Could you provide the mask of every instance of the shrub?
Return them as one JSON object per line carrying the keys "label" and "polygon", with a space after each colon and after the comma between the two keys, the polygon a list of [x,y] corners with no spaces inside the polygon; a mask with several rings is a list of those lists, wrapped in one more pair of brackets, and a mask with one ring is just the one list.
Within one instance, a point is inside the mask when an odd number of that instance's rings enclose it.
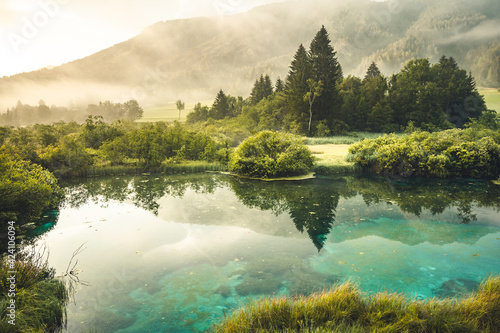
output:
{"label": "shrub", "polygon": [[231,158],[229,164],[229,170],[234,173],[241,175],[258,178],[274,178],[307,174],[313,168],[313,157],[311,152],[306,146],[302,144],[299,138],[288,134],[265,131],[247,139],[236,149]]}
{"label": "shrub", "polygon": [[62,199],[63,193],[57,183],[56,179],[51,173],[40,166],[17,158],[0,153],[0,224],[12,220],[23,223],[39,218],[44,211],[51,209],[57,206]]}
{"label": "shrub", "polygon": [[470,128],[465,130],[456,129],[433,133],[425,132],[415,132],[398,138],[394,136],[387,136],[373,140],[365,140],[353,145],[349,150],[348,160],[375,172],[401,176],[450,177],[497,178],[500,172],[500,145],[498,141],[498,131]]}

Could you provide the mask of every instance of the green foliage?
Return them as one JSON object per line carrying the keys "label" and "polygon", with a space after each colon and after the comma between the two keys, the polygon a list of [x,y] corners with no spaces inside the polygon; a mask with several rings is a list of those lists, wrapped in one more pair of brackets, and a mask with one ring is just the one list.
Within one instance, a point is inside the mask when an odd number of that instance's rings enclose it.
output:
{"label": "green foliage", "polygon": [[76,135],[72,134],[63,138],[58,146],[48,146],[45,150],[39,157],[41,161],[41,165],[52,171],[58,170],[63,174],[68,172],[71,173],[76,172],[76,173],[84,171],[93,164],[93,157]]}
{"label": "green foliage", "polygon": [[341,102],[339,97],[338,84],[342,83],[343,77],[342,68],[338,60],[327,31],[323,25],[313,39],[310,45],[309,55],[312,66],[312,74],[310,78],[316,82],[322,82],[322,89],[323,93],[318,95],[317,103],[314,107],[315,123],[322,120],[326,120],[329,125],[339,116]]}
{"label": "green foliage", "polygon": [[254,105],[261,101],[262,99],[266,98],[272,94],[273,93],[273,89],[272,82],[268,74],[264,75],[261,75],[259,79],[255,81],[250,97],[250,102]]}
{"label": "green foliage", "polygon": [[201,103],[197,103],[194,108],[193,111],[188,114],[186,119],[186,123],[191,124],[193,124],[199,122],[204,122],[208,120],[209,109],[208,106],[202,106]]}
{"label": "green foliage", "polygon": [[89,116],[86,121],[86,122],[82,127],[81,133],[85,146],[88,148],[98,149],[104,142],[113,139],[121,134],[118,130],[116,126],[112,126],[104,121],[102,116]]}
{"label": "green foliage", "polygon": [[[54,269],[49,268],[46,258],[41,254],[35,252],[31,253],[22,252],[17,254],[14,269],[9,269],[7,263],[7,256],[1,257],[0,274],[0,331],[5,332],[19,333],[32,332],[57,332],[61,331],[65,324],[66,316],[66,304],[68,300],[68,292],[66,287],[63,282],[54,278]],[[15,326],[8,323],[10,319],[7,315],[9,311],[7,307],[11,298],[8,297],[9,287],[7,278],[12,274],[8,271],[16,271],[16,301]]]}
{"label": "green foliage", "polygon": [[225,117],[230,115],[230,105],[227,97],[225,93],[224,93],[221,89],[217,95],[212,107],[209,112],[209,117],[210,117],[214,119],[224,119]]}
{"label": "green foliage", "polygon": [[0,221],[2,225],[8,221],[17,221],[20,223],[28,222],[39,218],[43,212],[56,207],[62,199],[62,191],[59,187],[55,178],[51,173],[40,166],[7,154],[0,149]]}
{"label": "green foliage", "polygon": [[313,158],[309,149],[300,142],[300,139],[288,134],[265,131],[247,139],[236,149],[231,158],[229,165],[229,170],[234,173],[241,175],[258,178],[274,178],[305,174],[310,171],[313,165]]}
{"label": "green foliage", "polygon": [[220,323],[213,326],[212,331],[228,333],[233,332],[331,332],[474,332],[497,332],[500,328],[500,277],[490,277],[481,284],[477,292],[460,300],[455,299],[419,301],[397,294],[379,293],[369,297],[362,294],[356,286],[349,281],[329,291],[305,297],[299,297],[294,299],[282,297],[264,298],[239,309],[230,316],[224,318]]}
{"label": "green foliage", "polygon": [[450,177],[495,178],[500,174],[500,144],[498,132],[487,129],[470,128],[465,130],[456,129],[433,133],[425,132],[415,132],[398,138],[394,136],[386,136],[372,140],[365,140],[352,146],[349,150],[350,154],[348,160],[368,168],[374,172],[401,176]]}
{"label": "green foliage", "polygon": [[[253,132],[263,130],[280,130],[302,135],[343,135],[349,131],[398,132],[411,125],[430,132],[464,126],[487,112],[483,97],[477,91],[474,79],[465,70],[461,70],[454,59],[442,56],[437,64],[432,65],[428,59],[422,58],[409,61],[399,73],[393,75],[389,80],[382,75],[377,65],[372,61],[363,80],[357,77],[349,76],[343,80],[342,69],[337,59],[327,31],[323,25],[312,41],[309,52],[302,44],[297,50],[290,65],[285,85],[273,92],[271,81],[268,75],[262,75],[256,80],[247,103],[234,103],[220,90],[211,109],[198,105],[188,117],[187,122],[192,124],[205,121],[211,118],[219,120],[238,116],[240,125]],[[234,104],[242,106],[234,110]]]}

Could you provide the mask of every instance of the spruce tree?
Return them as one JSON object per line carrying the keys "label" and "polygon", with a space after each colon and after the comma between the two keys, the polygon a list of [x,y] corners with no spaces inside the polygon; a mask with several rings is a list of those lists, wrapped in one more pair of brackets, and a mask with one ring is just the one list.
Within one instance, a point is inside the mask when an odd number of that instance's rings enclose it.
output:
{"label": "spruce tree", "polygon": [[290,68],[285,87],[286,89],[286,105],[288,112],[288,117],[293,130],[303,134],[307,134],[308,124],[308,119],[309,113],[308,104],[304,101],[303,97],[309,90],[307,82],[308,79],[312,78],[312,67],[310,58],[308,53],[302,44],[301,44],[295,54],[290,66]]}
{"label": "spruce tree", "polygon": [[272,82],[269,76],[270,75],[265,75],[263,85],[263,98],[266,98],[273,94],[273,87]]}
{"label": "spruce tree", "polygon": [[366,80],[370,78],[377,78],[381,76],[381,73],[378,67],[375,62],[372,62],[368,69],[364,79]]}
{"label": "spruce tree", "polygon": [[272,81],[271,80],[269,76],[270,75],[265,75],[265,76],[262,74],[259,79],[255,81],[250,97],[251,104],[254,105],[258,103],[263,99],[268,97],[268,96],[272,95],[273,91]]}
{"label": "spruce tree", "polygon": [[230,107],[228,99],[224,92],[220,90],[209,113],[209,117],[210,117],[214,119],[222,119],[229,115],[230,109]]}
{"label": "spruce tree", "polygon": [[280,92],[284,91],[285,87],[284,88],[284,84],[280,77],[278,77],[276,81],[275,87],[275,91],[279,93]]}
{"label": "spruce tree", "polygon": [[319,97],[314,107],[315,121],[325,120],[330,124],[339,118],[341,100],[339,97],[338,85],[342,84],[343,76],[341,66],[336,57],[336,53],[331,45],[331,41],[327,31],[323,25],[311,43],[309,52],[312,66],[312,77],[315,81],[319,81],[323,82],[324,88],[322,96]]}

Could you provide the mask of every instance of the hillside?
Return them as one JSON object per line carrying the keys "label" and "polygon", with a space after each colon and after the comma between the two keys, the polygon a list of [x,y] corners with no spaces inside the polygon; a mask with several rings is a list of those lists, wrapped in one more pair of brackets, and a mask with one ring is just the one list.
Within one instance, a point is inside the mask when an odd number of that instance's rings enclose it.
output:
{"label": "hillside", "polygon": [[312,0],[308,1],[279,3],[260,7],[246,13],[223,18],[198,18],[161,22],[151,26],[135,37],[85,58],[56,67],[0,79],[0,111],[12,106],[18,101],[35,104],[41,99],[50,104],[83,104],[102,100],[125,101],[134,98],[147,107],[167,104],[180,98],[189,102],[213,98],[220,88],[232,95],[248,96],[253,82],[262,73],[268,73],[274,80],[278,76],[285,78],[293,55],[300,43],[309,44],[311,39],[322,24],[327,28],[345,74],[363,75],[370,63],[375,60],[386,75],[399,70],[409,59],[427,57],[434,62],[443,54],[454,57],[461,67],[472,71],[480,85],[496,87],[500,85],[500,3],[496,0],[480,0],[472,2],[464,0],[402,0],[389,2]]}

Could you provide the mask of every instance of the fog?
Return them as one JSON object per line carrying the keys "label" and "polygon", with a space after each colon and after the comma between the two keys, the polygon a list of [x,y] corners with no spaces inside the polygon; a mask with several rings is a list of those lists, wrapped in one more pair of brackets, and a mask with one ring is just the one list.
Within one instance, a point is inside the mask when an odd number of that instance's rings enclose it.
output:
{"label": "fog", "polygon": [[[408,60],[425,57],[434,62],[443,54],[454,57],[462,68],[469,70],[474,67],[477,83],[482,84],[481,74],[486,66],[498,60],[484,50],[500,42],[500,22],[494,18],[500,14],[497,0],[484,0],[471,4],[467,1],[395,0],[376,2],[367,0],[343,1],[311,0],[269,4],[241,14],[162,21],[148,27],[135,37],[107,48],[88,57],[56,67],[0,79],[0,111],[13,106],[18,102],[36,105],[41,98],[49,105],[88,104],[107,100],[118,102],[135,99],[145,108],[172,104],[178,99],[188,102],[206,101],[214,98],[219,89],[234,96],[248,97],[253,83],[262,74],[268,74],[273,81],[286,78],[288,67],[300,43],[307,47],[321,25],[325,25],[345,75],[363,76],[370,63],[375,60],[386,76],[398,71]],[[472,55],[479,50],[485,55],[479,64]],[[500,72],[498,78],[488,76],[489,84],[500,85]]]}

